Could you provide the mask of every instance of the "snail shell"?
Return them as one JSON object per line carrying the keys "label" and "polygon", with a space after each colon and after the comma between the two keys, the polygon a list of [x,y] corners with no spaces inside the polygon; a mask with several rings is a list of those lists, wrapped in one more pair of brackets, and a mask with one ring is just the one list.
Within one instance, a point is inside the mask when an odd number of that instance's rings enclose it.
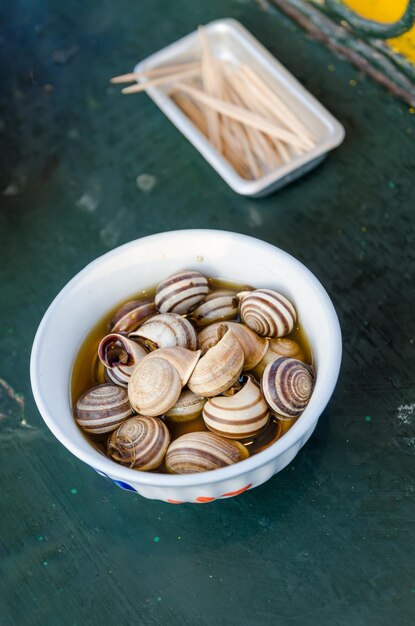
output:
{"label": "snail shell", "polygon": [[159,348],[164,348],[177,346],[193,350],[197,350],[197,337],[195,329],[187,319],[177,314],[169,313],[154,316],[147,321],[138,329],[129,335],[130,338],[141,338],[152,341]]}
{"label": "snail shell", "polygon": [[236,334],[237,338],[241,344],[244,352],[244,363],[243,370],[246,371],[251,370],[262,358],[267,351],[269,340],[259,336],[247,326],[241,323],[227,322],[228,327],[232,329]]}
{"label": "snail shell", "polygon": [[269,339],[269,347],[262,359],[253,369],[255,376],[260,379],[266,366],[281,357],[287,357],[294,358],[301,361],[305,361],[305,356],[303,351],[297,342],[288,338]]}
{"label": "snail shell", "polygon": [[163,358],[156,357],[156,355],[149,354],[138,364],[130,378],[128,385],[128,394],[129,400],[134,410],[138,413],[150,416],[160,416],[173,407],[176,403],[180,395],[182,386],[179,373],[176,369],[170,362]]}
{"label": "snail shell", "polygon": [[206,296],[199,306],[192,311],[191,317],[195,321],[196,325],[201,327],[221,321],[234,319],[238,317],[239,311],[239,302],[235,292],[228,290],[218,290]]}
{"label": "snail shell", "polygon": [[251,378],[247,377],[245,384],[238,392],[231,396],[221,396],[209,399],[206,403],[203,409],[203,418],[207,427],[212,431],[219,435],[233,439],[241,439],[255,436],[266,426],[269,416],[269,409],[257,385],[253,382]]}
{"label": "snail shell", "polygon": [[188,386],[193,392],[205,397],[212,397],[218,395],[226,390],[234,384],[241,373],[244,361],[244,354],[241,346],[235,334],[232,329],[228,329],[226,333],[216,346],[211,348],[198,362],[188,382]]}
{"label": "snail shell", "polygon": [[75,415],[76,420],[79,426],[85,431],[92,434],[98,434],[111,432],[119,426],[127,418],[132,414],[132,410],[128,400],[128,395],[126,390],[111,384],[102,384],[93,387],[80,396],[76,404]]}
{"label": "snail shell", "polygon": [[203,407],[207,399],[196,394],[189,389],[184,389],[175,405],[166,413],[165,418],[172,422],[186,422],[194,420],[202,413]]}
{"label": "snail shell", "polygon": [[244,292],[238,294],[240,299],[240,313],[242,321],[260,336],[273,337],[280,337],[289,334],[293,328],[297,318],[296,312],[294,307],[289,300],[282,295],[274,291],[266,289],[258,289],[248,293]]}
{"label": "snail shell", "polygon": [[262,392],[270,408],[278,414],[289,418],[296,417],[300,415],[307,405],[312,393],[314,381],[314,372],[312,367],[296,359],[290,358],[282,357],[266,366],[261,381],[261,386]]}
{"label": "snail shell", "polygon": [[240,461],[248,457],[249,453],[245,446],[238,442],[225,439],[219,436],[209,432],[194,432],[183,435],[171,443],[167,451],[166,458],[166,464],[167,470],[171,473],[186,474],[214,470]]}
{"label": "snail shell", "polygon": [[117,333],[110,333],[103,338],[100,343],[98,349],[98,355],[100,360],[107,369],[107,374],[111,381],[120,386],[127,387],[130,376],[136,366],[144,357],[147,353],[145,349],[140,345],[126,337]]}
{"label": "snail shell", "polygon": [[111,332],[114,333],[127,334],[135,330],[148,319],[155,315],[157,311],[155,303],[144,300],[133,300],[123,305],[115,314],[111,322]]}
{"label": "snail shell", "polygon": [[135,416],[127,420],[113,433],[108,442],[108,454],[115,460],[132,468],[140,470],[150,470],[158,468],[163,462],[170,440],[170,434],[168,428],[160,419],[151,417]]}
{"label": "snail shell", "polygon": [[241,323],[228,321],[228,322],[214,324],[205,328],[198,333],[198,344],[203,353],[218,343],[225,333],[227,328],[231,328],[234,332],[242,347],[244,354],[244,362],[243,371],[252,370],[261,360],[266,353],[268,349],[269,340],[259,336],[247,326]]}
{"label": "snail shell", "polygon": [[205,276],[196,271],[188,270],[183,270],[163,280],[158,286],[156,291],[155,302],[158,310],[162,313],[172,313],[185,314],[193,307],[197,305],[207,294],[209,290],[208,282]]}
{"label": "snail shell", "polygon": [[188,350],[188,349],[176,346],[177,347],[161,348],[147,355],[147,361],[152,358],[162,358],[170,362],[176,369],[180,377],[182,386],[186,385],[200,357],[200,350],[196,351]]}
{"label": "snail shell", "polygon": [[226,333],[227,329],[227,326],[221,322],[217,322],[206,327],[199,331],[197,335],[197,340],[198,348],[201,350],[202,356],[220,341]]}

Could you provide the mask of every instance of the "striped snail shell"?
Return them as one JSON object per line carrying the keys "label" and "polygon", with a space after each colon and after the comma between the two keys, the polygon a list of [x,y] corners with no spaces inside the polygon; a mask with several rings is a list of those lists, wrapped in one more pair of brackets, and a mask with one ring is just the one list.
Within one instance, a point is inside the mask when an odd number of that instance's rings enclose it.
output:
{"label": "striped snail shell", "polygon": [[244,356],[242,348],[236,337],[232,329],[228,329],[226,333],[216,346],[211,348],[198,362],[188,382],[188,386],[193,392],[205,397],[212,397],[218,395],[226,390],[234,384],[241,373],[244,361]]}
{"label": "striped snail shell", "polygon": [[207,427],[216,434],[233,439],[242,439],[255,436],[266,426],[269,418],[269,409],[258,387],[250,377],[246,377],[246,382],[238,392],[231,396],[221,396],[209,399],[203,409],[203,418]]}
{"label": "striped snail shell", "polygon": [[150,470],[158,468],[163,462],[170,440],[170,434],[168,429],[164,423],[158,418],[138,416],[134,416],[124,422],[111,436],[108,443],[108,453],[111,458],[118,462],[138,470]]}
{"label": "striped snail shell", "polygon": [[176,347],[161,348],[148,354],[146,358],[147,361],[152,358],[162,358],[170,362],[176,369],[180,377],[182,386],[186,385],[200,357],[200,350],[196,351],[189,350],[183,347],[175,346]]}
{"label": "striped snail shell", "polygon": [[243,292],[239,294],[240,302],[240,313],[242,321],[260,336],[271,337],[280,337],[289,334],[293,328],[297,318],[296,312],[294,307],[289,300],[282,295],[274,291],[266,289],[258,289],[251,292]]}
{"label": "striped snail shell", "polygon": [[303,351],[297,342],[288,338],[278,338],[269,340],[269,346],[262,359],[253,369],[255,376],[260,379],[266,366],[281,357],[287,357],[294,358],[301,361],[305,361],[305,356]]}
{"label": "striped snail shell", "polygon": [[76,404],[75,413],[75,417],[78,424],[83,430],[89,433],[94,434],[108,433],[116,429],[127,418],[132,414],[132,410],[128,400],[128,395],[126,390],[115,385],[109,384],[102,384],[93,387],[80,396]]}
{"label": "striped snail shell", "polygon": [[126,337],[117,333],[110,333],[103,338],[100,343],[98,349],[98,355],[100,360],[107,369],[107,376],[111,381],[120,386],[127,387],[130,376],[136,366],[144,357],[147,353],[145,349],[140,345]]}
{"label": "striped snail shell", "polygon": [[218,343],[225,333],[227,328],[231,328],[234,332],[243,349],[244,355],[244,362],[243,371],[252,370],[261,360],[267,351],[269,342],[268,338],[260,337],[245,324],[229,321],[225,323],[221,322],[211,325],[201,330],[198,334],[198,345],[203,354],[209,349]]}
{"label": "striped snail shell", "polygon": [[159,348],[164,348],[177,346],[193,350],[197,350],[197,337],[196,332],[190,321],[177,314],[169,313],[154,316],[147,321],[135,331],[131,333],[128,337],[149,340]]}
{"label": "striped snail shell", "polygon": [[155,315],[157,311],[155,303],[147,300],[133,300],[125,304],[116,312],[111,321],[111,332],[114,333],[127,334],[135,330],[148,319]]}
{"label": "striped snail shell", "polygon": [[205,276],[196,271],[188,270],[183,270],[163,280],[158,286],[156,291],[155,302],[158,310],[162,313],[172,313],[185,314],[200,302],[207,294],[209,290],[208,282]]}
{"label": "striped snail shell", "polygon": [[307,405],[312,393],[314,382],[314,372],[312,367],[296,359],[290,358],[282,357],[266,366],[261,381],[261,390],[270,408],[278,414],[290,418],[299,416],[303,411]]}
{"label": "striped snail shell", "polygon": [[192,311],[191,316],[198,327],[207,326],[216,322],[234,319],[238,317],[239,311],[239,302],[235,292],[228,290],[219,290],[207,295],[197,308]]}
{"label": "striped snail shell", "polygon": [[183,435],[171,443],[167,451],[166,458],[166,464],[167,470],[171,473],[183,474],[203,472],[221,468],[240,461],[248,457],[249,453],[245,446],[238,442],[229,440],[209,432],[193,432]]}
{"label": "striped snail shell", "polygon": [[129,400],[134,410],[138,413],[153,417],[162,415],[176,404],[181,392],[182,387],[179,373],[175,367],[168,361],[155,355],[150,354],[141,361],[134,370],[130,378],[128,386],[128,394]]}
{"label": "striped snail shell", "polygon": [[189,389],[184,389],[175,405],[166,413],[165,418],[172,422],[186,422],[194,420],[201,415],[206,399],[203,397],[196,394]]}

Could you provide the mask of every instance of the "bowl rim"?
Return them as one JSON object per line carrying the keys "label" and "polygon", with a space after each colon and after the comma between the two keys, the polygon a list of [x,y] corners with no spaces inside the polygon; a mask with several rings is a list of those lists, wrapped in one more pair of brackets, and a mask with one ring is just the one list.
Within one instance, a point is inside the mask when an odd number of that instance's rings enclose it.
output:
{"label": "bowl rim", "polygon": [[[330,298],[321,283],[305,265],[290,254],[272,244],[251,236],[230,231],[214,229],[181,229],[158,233],[138,238],[115,248],[91,261],[71,279],[66,284],[59,292],[48,307],[39,325],[33,342],[30,360],[30,377],[33,395],[40,414],[51,432],[72,454],[89,465],[97,471],[117,480],[155,487],[192,487],[210,484],[236,478],[264,466],[288,450],[304,437],[311,426],[315,425],[328,403],[336,385],[340,369],[342,353],[342,342],[340,324],[335,310]],[[331,374],[329,382],[320,394],[320,402],[311,413],[308,406],[294,425],[279,439],[261,452],[235,464],[211,471],[191,474],[165,474],[135,470],[116,463],[93,448],[87,451],[79,447],[62,429],[59,423],[49,411],[44,400],[44,395],[37,365],[43,338],[48,334],[48,323],[60,302],[84,276],[104,261],[138,245],[145,245],[155,239],[162,240],[178,236],[197,237],[225,236],[236,242],[241,240],[285,257],[288,262],[295,265],[308,278],[323,304],[330,330],[331,340],[329,348],[332,360]]]}

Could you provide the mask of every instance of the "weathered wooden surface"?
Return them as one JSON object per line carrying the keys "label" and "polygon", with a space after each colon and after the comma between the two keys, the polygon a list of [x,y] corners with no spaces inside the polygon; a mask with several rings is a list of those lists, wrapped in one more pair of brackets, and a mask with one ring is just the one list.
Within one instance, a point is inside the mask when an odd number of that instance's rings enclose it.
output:
{"label": "weathered wooden surface", "polygon": [[[312,41],[276,11],[267,12],[250,0],[121,2],[17,3],[7,0],[2,6],[1,174],[0,249],[1,304],[0,419],[1,472],[0,625],[168,624],[173,625],[369,625],[412,624],[414,617],[414,371],[414,118],[403,105]],[[187,227],[215,227],[248,233],[279,245],[305,262],[326,286],[337,307],[344,334],[344,359],[339,385],[313,436],[292,465],[261,487],[232,500],[197,506],[175,506],[145,500],[116,488],[72,456],[47,432],[31,397],[27,367],[32,339],[43,312],[61,287],[91,259],[121,243],[148,233]],[[145,96],[121,97],[106,79],[132,67],[136,60],[194,29],[196,25],[224,15],[240,19],[346,126],[347,140],[318,170],[270,198],[256,201],[235,196]],[[136,178],[148,173],[147,184],[146,191],[137,187]]]}

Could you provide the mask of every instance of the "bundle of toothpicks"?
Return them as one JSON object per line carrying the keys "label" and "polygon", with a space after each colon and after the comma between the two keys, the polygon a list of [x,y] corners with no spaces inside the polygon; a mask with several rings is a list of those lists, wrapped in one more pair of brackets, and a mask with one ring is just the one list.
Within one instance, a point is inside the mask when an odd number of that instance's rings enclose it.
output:
{"label": "bundle of toothpicks", "polygon": [[198,27],[201,55],[198,61],[159,67],[138,73],[130,73],[112,78],[111,83],[141,82],[121,89],[123,94],[137,93],[158,85],[164,85],[174,102],[244,179],[257,179],[314,148],[315,140],[310,131],[284,101],[283,97],[272,88],[246,64],[236,64],[214,57],[204,27]]}

